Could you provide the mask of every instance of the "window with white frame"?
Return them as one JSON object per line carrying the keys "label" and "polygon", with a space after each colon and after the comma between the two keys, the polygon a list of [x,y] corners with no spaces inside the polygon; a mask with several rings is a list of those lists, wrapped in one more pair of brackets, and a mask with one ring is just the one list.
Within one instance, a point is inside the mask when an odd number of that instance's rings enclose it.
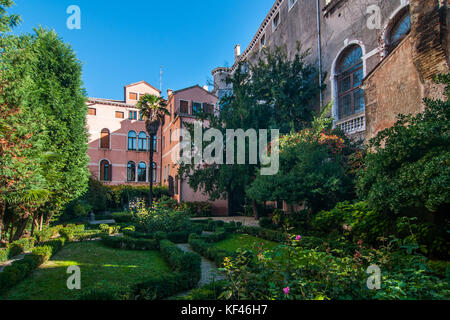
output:
{"label": "window with white frame", "polygon": [[280,12],[278,12],[275,16],[272,21],[272,27],[273,31],[275,31],[279,25],[280,23]]}

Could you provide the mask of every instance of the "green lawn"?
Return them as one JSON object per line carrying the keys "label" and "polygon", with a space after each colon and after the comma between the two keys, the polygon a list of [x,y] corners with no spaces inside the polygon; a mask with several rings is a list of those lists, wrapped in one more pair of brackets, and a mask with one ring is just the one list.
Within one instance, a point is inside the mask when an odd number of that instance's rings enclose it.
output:
{"label": "green lawn", "polygon": [[[84,242],[82,243],[73,243],[66,246],[48,262],[43,265],[22,282],[10,290],[2,299],[25,300],[70,300],[77,299],[80,294],[91,288],[98,287],[108,287],[119,288],[145,280],[147,276],[171,272],[158,251],[133,251],[112,249],[104,246],[98,242]],[[81,290],[70,291],[65,283],[70,275],[66,273],[68,266],[79,266],[81,270]]]}
{"label": "green lawn", "polygon": [[258,238],[253,236],[240,234],[232,234],[225,240],[218,242],[214,244],[215,247],[229,251],[235,251],[239,248],[251,249],[255,246],[261,246],[262,243],[264,249],[270,250],[277,246],[278,243]]}

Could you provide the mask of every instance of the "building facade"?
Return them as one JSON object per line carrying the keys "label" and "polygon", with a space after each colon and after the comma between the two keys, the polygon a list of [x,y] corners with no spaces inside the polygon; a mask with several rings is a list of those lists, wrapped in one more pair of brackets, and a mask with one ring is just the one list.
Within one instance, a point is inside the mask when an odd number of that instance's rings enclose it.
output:
{"label": "building facade", "polygon": [[[92,177],[106,184],[115,185],[125,184],[138,185],[149,184],[151,167],[149,150],[150,140],[146,132],[145,123],[141,118],[136,105],[140,96],[147,94],[160,96],[160,91],[143,81],[129,85],[124,88],[124,101],[92,98],[87,99],[88,111],[87,121],[89,136],[88,154],[90,158],[89,168]],[[153,183],[161,184],[161,175],[159,170],[161,161],[161,144],[160,133],[154,141]]]}
{"label": "building facade", "polygon": [[[392,124],[398,112],[419,112],[422,98],[442,92],[429,80],[438,73],[448,71],[448,34],[447,29],[449,13],[448,0],[276,0],[248,47],[242,53],[239,44],[235,48],[235,64],[230,68],[220,67],[213,70],[214,84],[214,93],[221,96],[231,89],[225,79],[233,74],[240,62],[255,62],[261,55],[261,47],[286,46],[289,56],[294,56],[297,51],[297,43],[301,44],[303,50],[309,49],[312,53],[307,57],[307,61],[316,65],[322,72],[326,88],[316,108],[333,101],[332,115],[335,120],[335,124],[349,135],[361,139],[373,137],[378,131]],[[410,94],[415,95],[414,99],[404,100],[400,97]],[[399,75],[397,71],[405,62],[405,68]],[[406,107],[399,106],[412,101],[416,103]],[[391,84],[395,84],[390,90],[384,91]],[[397,100],[393,101],[389,96],[396,96]]]}
{"label": "building facade", "polygon": [[[168,89],[167,98],[168,109],[171,115],[165,117],[164,126],[162,132],[162,184],[169,185],[169,189],[173,189],[174,198],[181,202],[202,202],[209,201],[209,197],[203,194],[200,190],[196,192],[189,186],[187,177],[178,177],[178,171],[179,167],[175,160],[177,156],[181,156],[180,134],[186,123],[194,123],[197,119],[196,112],[202,110],[207,113],[218,113],[218,97],[210,92],[205,88],[198,86],[194,86],[175,91]],[[228,211],[228,204],[226,200],[218,200],[211,203],[212,210],[215,215],[226,215]],[[202,125],[206,128],[209,124],[205,120]]]}

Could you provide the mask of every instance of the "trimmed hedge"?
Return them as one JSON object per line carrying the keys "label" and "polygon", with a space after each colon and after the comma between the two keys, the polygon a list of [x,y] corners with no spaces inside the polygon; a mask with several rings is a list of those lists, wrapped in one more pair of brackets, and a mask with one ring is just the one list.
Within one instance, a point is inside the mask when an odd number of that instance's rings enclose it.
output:
{"label": "trimmed hedge", "polygon": [[31,250],[34,246],[35,240],[34,238],[25,238],[15,241],[8,245],[9,251],[9,258],[13,257]]}
{"label": "trimmed hedge", "polygon": [[115,221],[117,223],[131,223],[133,220],[133,215],[130,213],[132,212],[114,212],[116,213],[112,213],[112,217]]}
{"label": "trimmed hedge", "polygon": [[219,300],[220,296],[225,290],[227,286],[228,282],[225,280],[222,280],[214,282],[205,285],[197,289],[192,290],[188,295],[180,297],[175,298],[174,300],[195,300],[199,301],[210,300]]}
{"label": "trimmed hedge", "polygon": [[159,241],[152,239],[137,239],[126,237],[120,237],[102,236],[102,242],[107,246],[113,248],[119,249],[138,250],[159,250]]}
{"label": "trimmed hedge", "polygon": [[123,230],[123,234],[129,237],[139,239],[154,239],[159,241],[162,240],[167,239],[175,243],[187,243],[190,234],[192,233],[201,234],[203,229],[201,226],[192,226],[191,230],[185,231],[180,231],[167,233],[163,232],[145,233],[127,230]]}
{"label": "trimmed hedge", "polygon": [[277,242],[281,242],[286,241],[289,237],[289,235],[283,232],[266,229],[255,227],[246,226],[242,226],[236,231],[238,232],[254,236],[270,241]]}
{"label": "trimmed hedge", "polygon": [[11,265],[4,268],[3,272],[0,273],[0,293],[11,288],[28,276],[35,269],[50,259],[51,256],[64,246],[66,240],[63,238],[59,238],[54,240],[45,242],[43,246],[35,247],[32,251],[32,253],[26,256],[22,260],[14,261]]}
{"label": "trimmed hedge", "polygon": [[212,243],[209,243],[203,240],[199,235],[191,234],[189,238],[189,244],[194,251],[198,253],[202,256],[206,258],[215,262],[218,267],[222,267],[223,262],[226,257],[234,257],[236,253],[221,249],[214,247]]}
{"label": "trimmed hedge", "polygon": [[[106,291],[100,288],[91,290],[82,296],[80,300],[114,300],[122,298],[137,300],[161,300],[172,296],[180,292],[191,289],[197,284],[201,276],[201,257],[195,253],[185,252],[179,248],[172,242],[168,240],[162,240],[159,242],[160,252],[170,267],[173,273],[165,275],[159,275],[151,278],[141,283],[135,284],[129,289],[123,289],[119,291]],[[157,240],[147,239],[131,239],[134,241],[151,241],[158,242]],[[116,245],[119,241],[112,240]]]}

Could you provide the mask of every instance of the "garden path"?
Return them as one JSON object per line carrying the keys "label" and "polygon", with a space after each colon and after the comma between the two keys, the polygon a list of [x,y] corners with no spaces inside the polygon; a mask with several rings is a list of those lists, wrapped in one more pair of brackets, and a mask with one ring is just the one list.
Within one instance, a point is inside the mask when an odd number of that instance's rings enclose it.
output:
{"label": "garden path", "polygon": [[[214,281],[221,280],[225,279],[223,275],[220,274],[218,269],[215,265],[214,262],[210,261],[203,257],[201,257],[201,278],[197,286],[197,288],[210,283]],[[191,248],[189,244],[177,244],[177,246],[181,249],[186,252],[194,252]],[[180,294],[183,295],[185,294]]]}
{"label": "garden path", "polygon": [[29,254],[31,252],[26,252],[23,254],[18,255],[7,261],[0,263],[0,273],[3,272],[4,268],[10,265],[14,262],[20,260],[22,260],[25,256]]}

